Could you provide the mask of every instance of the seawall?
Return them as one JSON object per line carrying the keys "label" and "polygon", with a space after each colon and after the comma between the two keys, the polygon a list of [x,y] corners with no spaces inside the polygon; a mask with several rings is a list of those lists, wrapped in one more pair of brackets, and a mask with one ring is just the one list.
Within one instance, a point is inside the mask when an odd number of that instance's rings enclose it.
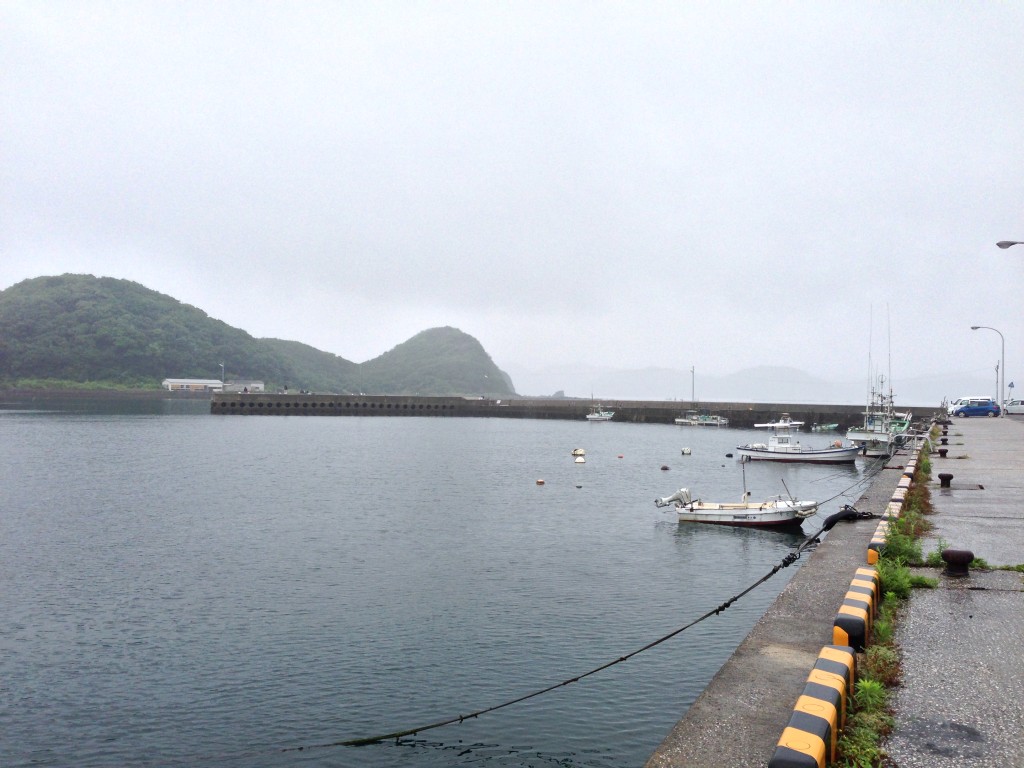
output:
{"label": "seawall", "polygon": [[[211,399],[210,412],[215,415],[376,416],[484,417],[583,420],[595,403],[585,399],[504,399],[453,397],[428,397],[393,395],[346,395],[247,393],[215,393]],[[789,413],[793,419],[804,422],[809,426],[816,423],[838,423],[841,430],[863,421],[864,405],[723,402],[698,404],[682,401],[648,401],[604,400],[600,405],[615,412],[614,421],[671,424],[689,409],[706,410],[728,418],[731,427],[747,427],[776,418],[782,413]]]}

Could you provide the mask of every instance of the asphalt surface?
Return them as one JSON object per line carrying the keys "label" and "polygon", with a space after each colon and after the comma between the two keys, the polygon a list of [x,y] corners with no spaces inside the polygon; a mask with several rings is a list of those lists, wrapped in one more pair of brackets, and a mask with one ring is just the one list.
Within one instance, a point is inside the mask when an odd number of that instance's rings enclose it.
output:
{"label": "asphalt surface", "polygon": [[[967,578],[951,578],[929,568],[925,574],[940,579],[939,590],[915,590],[899,621],[896,638],[903,650],[903,684],[895,695],[896,727],[886,746],[893,765],[901,768],[963,766],[1024,768],[1024,677],[1020,669],[1024,656],[1024,589],[1020,572],[972,570]],[[831,643],[833,620],[857,568],[866,564],[866,551],[878,520],[839,523],[820,543],[751,632],[646,763],[646,768],[729,768],[766,766],[822,646]],[[932,455],[932,498],[935,528],[923,544],[924,554],[938,549],[940,540],[949,547],[970,550],[993,566],[1024,563],[1024,416],[998,419],[959,419],[948,428],[946,459]],[[896,455],[854,503],[858,510],[881,516],[899,480],[907,455]],[[939,473],[953,474],[949,489],[941,489]]]}
{"label": "asphalt surface", "polygon": [[[897,625],[896,640],[903,649],[903,683],[895,695],[896,726],[885,747],[892,764],[901,768],[1024,768],[1024,573],[1009,571],[972,569],[966,578],[954,578],[929,569],[921,572],[940,579],[938,590],[914,590]],[[932,457],[933,531],[923,539],[923,553],[938,551],[940,546],[969,551],[992,567],[1024,564],[1024,416],[956,419],[949,426],[947,458]],[[950,488],[942,488],[939,473],[951,473]]]}

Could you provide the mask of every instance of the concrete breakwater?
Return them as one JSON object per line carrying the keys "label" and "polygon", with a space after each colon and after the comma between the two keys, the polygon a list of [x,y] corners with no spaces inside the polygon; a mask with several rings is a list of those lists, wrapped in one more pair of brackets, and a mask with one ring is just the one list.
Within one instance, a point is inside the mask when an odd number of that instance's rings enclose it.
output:
{"label": "concrete breakwater", "polygon": [[[217,415],[371,416],[392,416],[485,417],[582,420],[596,403],[583,399],[500,399],[457,397],[428,397],[392,395],[277,394],[267,393],[216,393],[211,398],[210,413]],[[615,412],[614,420],[634,423],[671,424],[688,410],[705,410],[728,418],[731,427],[748,427],[777,418],[782,413],[789,413],[793,419],[805,422],[808,427],[817,423],[838,423],[840,429],[863,422],[864,405],[795,404],[791,403],[692,403],[684,401],[647,401],[609,400],[600,402],[604,408]]]}

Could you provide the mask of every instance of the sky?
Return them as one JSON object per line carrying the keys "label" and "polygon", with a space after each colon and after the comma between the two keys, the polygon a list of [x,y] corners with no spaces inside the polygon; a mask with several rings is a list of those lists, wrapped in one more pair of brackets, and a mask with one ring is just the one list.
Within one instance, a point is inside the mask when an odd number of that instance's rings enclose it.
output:
{"label": "sky", "polygon": [[5,0],[0,6],[0,290],[34,276],[76,273],[130,279],[257,336],[298,340],[357,362],[372,359],[429,327],[454,326],[478,339],[500,368],[537,382],[554,367],[627,370],[660,367],[724,376],[753,366],[788,366],[827,380],[871,379],[883,364],[893,380],[988,381],[1004,356],[1006,381],[1024,381],[1024,244],[1001,251],[994,243],[1024,237],[1024,4],[1011,2],[313,2],[77,2]]}

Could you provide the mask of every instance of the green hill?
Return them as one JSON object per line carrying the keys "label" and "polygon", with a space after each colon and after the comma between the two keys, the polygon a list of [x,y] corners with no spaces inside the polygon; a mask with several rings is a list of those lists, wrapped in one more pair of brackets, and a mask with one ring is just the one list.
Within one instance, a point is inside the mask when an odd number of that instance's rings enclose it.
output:
{"label": "green hill", "polygon": [[362,390],[400,394],[447,391],[452,393],[508,396],[514,394],[514,388],[508,376],[496,366],[476,339],[454,328],[444,327],[424,331],[386,353],[361,365],[359,373],[365,383]]}
{"label": "green hill", "polygon": [[220,364],[224,363],[227,378],[263,379],[269,389],[285,386],[316,391],[386,394],[511,396],[515,392],[507,375],[498,369],[476,339],[454,328],[431,329],[362,365],[295,341],[256,338],[171,297],[126,280],[69,274],[26,280],[0,292],[0,386],[156,388],[164,378],[220,378]]}

